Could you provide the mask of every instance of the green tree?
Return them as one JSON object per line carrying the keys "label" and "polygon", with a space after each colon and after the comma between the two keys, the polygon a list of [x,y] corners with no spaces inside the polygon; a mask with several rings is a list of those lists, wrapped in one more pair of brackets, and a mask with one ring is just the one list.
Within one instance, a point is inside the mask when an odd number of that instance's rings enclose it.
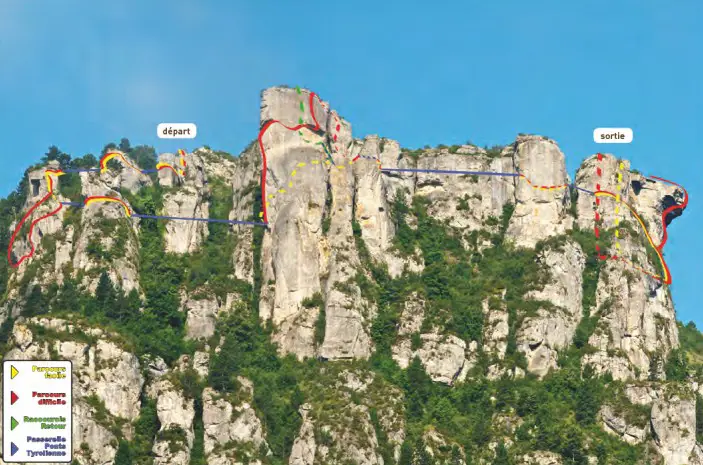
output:
{"label": "green tree", "polygon": [[56,146],[52,145],[44,155],[42,159],[43,162],[54,161],[58,161],[61,166],[69,166],[71,159],[71,155],[64,153]]}
{"label": "green tree", "polygon": [[422,437],[418,437],[415,443],[414,451],[415,453],[415,463],[418,465],[433,465],[435,462],[427,449]]}
{"label": "green tree", "polygon": [[688,373],[688,360],[685,352],[679,349],[672,349],[669,354],[665,366],[665,371],[667,380],[674,381],[682,381],[686,380]]}
{"label": "green tree", "polygon": [[[450,464],[453,465],[463,465],[465,462],[462,456],[460,448],[456,445],[452,445],[451,455],[451,459]],[[469,458],[467,457],[466,463],[470,462]]]}
{"label": "green tree", "polygon": [[408,417],[416,420],[421,418],[424,412],[424,406],[429,398],[431,386],[431,380],[427,374],[418,356],[415,356],[407,368],[406,374],[407,380],[405,384],[408,413]]}
{"label": "green tree", "polygon": [[139,146],[133,147],[130,152],[130,156],[140,168],[145,169],[153,169],[157,162],[157,155],[155,150],[152,146],[140,145]]}
{"label": "green tree", "polygon": [[129,294],[125,295],[119,291],[113,305],[108,305],[105,309],[105,315],[112,320],[116,321],[119,323],[125,323],[129,320],[138,317],[141,304],[141,300],[136,289],[132,289]]}
{"label": "green tree", "polygon": [[104,314],[107,314],[113,310],[116,304],[116,291],[112,282],[106,272],[104,270],[99,279],[95,293],[95,297],[97,305],[97,310]]}
{"label": "green tree", "polygon": [[82,157],[76,158],[71,161],[71,167],[77,169],[96,168],[98,164],[98,160],[96,159],[94,155],[89,153]]}
{"label": "green tree", "polygon": [[115,143],[111,142],[107,144],[106,144],[102,150],[101,153],[103,156],[108,153],[116,149],[117,149],[117,145]]}
{"label": "green tree", "polygon": [[398,465],[413,465],[413,449],[411,444],[407,439],[402,443]]}
{"label": "green tree", "polygon": [[120,440],[116,454],[114,460],[114,465],[132,465],[132,458],[130,448],[128,443],[124,440]]}
{"label": "green tree", "polygon": [[130,152],[131,148],[130,140],[126,138],[122,138],[118,146],[119,150],[125,153],[126,153]]}
{"label": "green tree", "polygon": [[38,285],[34,285],[32,288],[25,304],[25,313],[30,316],[42,314],[47,312],[47,308],[45,306],[45,302],[43,293],[41,287]]}
{"label": "green tree", "polygon": [[512,463],[506,447],[503,441],[500,441],[496,448],[496,456],[493,462],[493,465],[511,465]]}
{"label": "green tree", "polygon": [[146,464],[151,463],[153,441],[157,434],[161,426],[158,418],[156,403],[154,399],[143,398],[140,413],[134,425],[134,438],[132,441],[132,455],[134,464]]}
{"label": "green tree", "polygon": [[601,405],[599,387],[597,381],[588,379],[584,381],[581,385],[576,394],[576,400],[575,404],[576,414],[576,420],[583,425],[589,425],[594,423]]}

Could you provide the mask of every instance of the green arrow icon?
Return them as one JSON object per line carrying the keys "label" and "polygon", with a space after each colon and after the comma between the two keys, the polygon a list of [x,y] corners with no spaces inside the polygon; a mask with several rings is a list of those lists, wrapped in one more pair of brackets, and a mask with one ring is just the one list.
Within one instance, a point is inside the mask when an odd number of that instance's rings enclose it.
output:
{"label": "green arrow icon", "polygon": [[19,424],[19,422],[13,417],[11,417],[11,431],[15,429]]}

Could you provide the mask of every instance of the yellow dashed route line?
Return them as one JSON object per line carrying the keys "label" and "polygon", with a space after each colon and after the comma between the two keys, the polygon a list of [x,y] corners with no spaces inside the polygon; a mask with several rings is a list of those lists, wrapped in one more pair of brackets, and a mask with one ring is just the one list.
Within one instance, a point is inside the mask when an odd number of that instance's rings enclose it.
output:
{"label": "yellow dashed route line", "polygon": [[622,182],[623,178],[622,171],[624,168],[624,163],[619,161],[617,173],[616,195],[615,199],[616,201],[615,214],[616,216],[614,221],[616,227],[615,231],[616,243],[615,245],[617,250],[621,250],[620,237],[619,226],[620,222],[619,213],[621,201]]}
{"label": "yellow dashed route line", "polygon": [[[323,164],[327,166],[331,165],[331,161],[325,158],[317,159],[308,162],[298,162],[295,167],[291,172],[288,181],[282,185],[289,187],[287,188],[292,188],[294,184],[293,180],[299,172],[301,168],[305,168],[311,166],[319,165]],[[266,206],[269,207],[269,200],[272,200],[276,198],[278,194],[285,194],[289,191],[285,187],[277,189],[276,193],[272,193],[267,196]],[[336,165],[338,170],[342,170],[346,168],[346,165],[341,165]],[[353,165],[353,160],[348,161],[348,165]]]}
{"label": "yellow dashed route line", "polygon": [[[619,193],[615,194],[605,191],[600,191],[595,193],[596,197],[603,196],[607,196],[613,198],[619,203],[627,207],[640,225],[645,234],[650,245],[657,255],[666,273],[666,266],[662,254],[656,246],[655,246],[650,234],[641,218],[632,206],[630,206],[627,202],[621,201]],[[634,265],[628,260],[618,256],[619,259],[631,264],[645,273],[658,279],[662,279],[661,276],[642,270]],[[666,274],[663,279],[667,282],[669,278]]]}

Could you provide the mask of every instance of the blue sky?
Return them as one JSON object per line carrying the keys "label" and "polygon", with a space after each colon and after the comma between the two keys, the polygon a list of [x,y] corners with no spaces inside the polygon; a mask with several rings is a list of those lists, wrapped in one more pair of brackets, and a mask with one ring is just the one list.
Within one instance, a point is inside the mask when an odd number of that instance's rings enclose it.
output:
{"label": "blue sky", "polygon": [[[127,135],[133,144],[148,143],[163,151],[177,148],[155,137],[158,122],[197,122],[199,137],[184,148],[206,145],[236,153],[257,135],[259,90],[275,84],[299,85],[315,90],[353,124],[355,136],[376,133],[399,140],[404,147],[472,142],[482,145],[510,143],[519,132],[544,134],[557,140],[565,154],[571,174],[584,157],[602,150],[630,159],[634,168],[682,183],[692,196],[689,208],[670,228],[670,239],[665,251],[674,278],[673,293],[680,319],[695,321],[703,328],[699,307],[703,252],[700,240],[701,156],[697,142],[703,128],[700,46],[703,42],[703,4],[700,0],[656,1],[464,1],[244,2],[240,1],[130,0],[115,2],[0,0],[0,195],[15,187],[27,165],[36,161],[51,143],[74,155],[99,152],[106,143]],[[636,140],[630,145],[599,146],[591,141],[594,127],[633,127]]]}

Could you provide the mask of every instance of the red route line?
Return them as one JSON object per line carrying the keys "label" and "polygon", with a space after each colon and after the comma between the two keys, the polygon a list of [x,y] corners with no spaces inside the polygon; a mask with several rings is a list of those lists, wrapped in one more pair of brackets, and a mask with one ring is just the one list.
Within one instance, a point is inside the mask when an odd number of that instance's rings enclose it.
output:
{"label": "red route line", "polygon": [[[597,257],[601,260],[606,260],[610,259],[619,260],[631,265],[636,269],[660,281],[670,285],[672,281],[670,270],[663,256],[663,248],[668,239],[666,220],[666,216],[673,211],[686,209],[688,202],[688,194],[686,189],[679,184],[656,176],[648,176],[648,178],[664,182],[681,188],[684,192],[684,200],[682,204],[669,207],[662,212],[662,240],[660,244],[656,246],[642,220],[633,208],[625,202],[620,202],[626,206],[636,218],[645,232],[650,244],[654,249],[663,267],[664,271],[665,277],[658,276],[634,265],[633,263],[626,259],[617,255],[610,256],[601,254],[601,247],[596,243],[596,251]],[[594,232],[597,240],[601,237],[597,222],[599,221],[600,217],[597,210],[597,206],[600,205],[598,194],[606,194],[616,199],[616,195],[610,192],[601,190],[600,184],[596,182],[596,207],[594,206],[595,220]],[[598,177],[602,175],[602,171],[600,167],[596,167]],[[597,157],[598,161],[603,160],[603,155],[598,152]]]}
{"label": "red route line", "polygon": [[688,204],[688,194],[686,189],[682,186],[674,182],[655,176],[649,176],[649,178],[655,179],[681,188],[684,192],[684,202],[680,205],[674,205],[669,207],[663,211],[662,216],[662,226],[663,230],[662,239],[661,243],[656,247],[660,251],[662,250],[668,239],[667,227],[666,220],[666,216],[673,211],[681,209],[682,210],[686,208]]}
{"label": "red route line", "polygon": [[300,124],[293,127],[288,126],[278,120],[268,120],[261,129],[258,136],[258,140],[262,158],[261,192],[262,197],[261,201],[262,203],[263,223],[268,224],[267,208],[266,204],[267,200],[266,193],[266,181],[267,163],[266,154],[263,141],[263,136],[269,128],[275,124],[278,124],[291,131],[296,131],[305,128],[315,131],[320,131],[320,125],[316,118],[314,110],[314,99],[317,98],[322,105],[321,99],[314,92],[310,92],[309,99],[309,105],[312,118],[315,124],[314,126],[307,124]]}
{"label": "red route line", "polygon": [[141,173],[142,171],[141,169],[133,165],[127,161],[122,153],[118,152],[107,152],[100,160],[99,165],[102,173],[107,170],[107,162],[111,159],[115,157],[119,157],[124,164],[137,171]]}
{"label": "red route line", "polygon": [[157,168],[158,171],[165,169],[170,169],[178,176],[180,175],[173,166],[167,164]]}
{"label": "red route line", "polygon": [[[628,260],[617,255],[610,257],[606,255],[599,255],[598,258],[602,260],[612,259],[624,261],[640,271],[667,284],[671,284],[672,281],[670,271],[661,251],[656,247],[642,219],[633,208],[627,202],[621,201],[620,204],[626,206],[639,223],[645,234],[649,243],[657,255],[664,269],[664,278],[658,275],[653,274],[634,265]],[[602,195],[607,195],[613,198],[617,198],[616,194],[608,191],[600,191],[595,192],[595,196]],[[600,247],[596,244],[596,250],[600,253]],[[598,236],[598,231],[596,230],[597,238]]]}
{"label": "red route line", "polygon": [[100,201],[111,202],[119,203],[124,209],[127,217],[131,216],[132,212],[126,203],[121,199],[115,197],[105,196],[91,196],[84,199],[84,205],[87,206],[92,202]]}
{"label": "red route line", "polygon": [[[62,209],[63,205],[60,202],[56,209],[31,222],[28,234],[28,238],[31,248],[30,252],[19,259],[17,263],[13,263],[12,256],[12,251],[14,243],[22,227],[34,211],[42,205],[54,195],[54,188],[53,179],[50,174],[59,176],[65,174],[62,170],[45,169],[44,174],[47,180],[47,194],[31,207],[23,216],[17,225],[11,237],[9,242],[7,255],[9,264],[14,268],[19,267],[23,261],[32,257],[35,251],[35,246],[32,239],[32,235],[35,225],[41,221],[56,214]],[[102,201],[119,203],[124,208],[126,216],[130,217],[133,213],[124,200],[115,197],[103,196],[91,196],[84,199],[84,206],[88,205],[92,202]],[[121,153],[117,152],[109,152],[102,157],[99,164],[102,171],[106,169],[106,165],[108,160],[114,157],[119,157],[128,166],[141,172],[143,171],[137,168],[127,161]],[[186,154],[184,150],[179,149],[180,161],[181,166],[185,168],[187,165],[185,158]],[[157,168],[157,171],[166,168],[170,168],[177,175],[179,175],[178,171],[171,165],[165,165]],[[315,120],[318,128],[317,120]]]}
{"label": "red route line", "polygon": [[520,173],[518,177],[525,179],[528,183],[532,187],[536,189],[546,190],[563,189],[569,187],[569,184],[555,185],[548,186],[544,185],[540,186],[533,184],[524,174]]}
{"label": "red route line", "polygon": [[[35,220],[31,223],[28,234],[28,238],[31,248],[30,252],[19,259],[17,263],[13,263],[12,258],[12,249],[17,236],[25,222],[36,209],[53,196],[53,179],[49,176],[47,176],[48,182],[48,190],[47,194],[28,210],[18,223],[10,239],[8,247],[8,261],[13,268],[17,268],[25,260],[29,258],[34,254],[35,246],[32,240],[32,233],[35,226],[38,222],[57,213],[61,210],[62,206],[59,202],[58,208]],[[46,170],[44,174],[49,173],[58,174],[62,173],[61,171],[53,170]]]}

